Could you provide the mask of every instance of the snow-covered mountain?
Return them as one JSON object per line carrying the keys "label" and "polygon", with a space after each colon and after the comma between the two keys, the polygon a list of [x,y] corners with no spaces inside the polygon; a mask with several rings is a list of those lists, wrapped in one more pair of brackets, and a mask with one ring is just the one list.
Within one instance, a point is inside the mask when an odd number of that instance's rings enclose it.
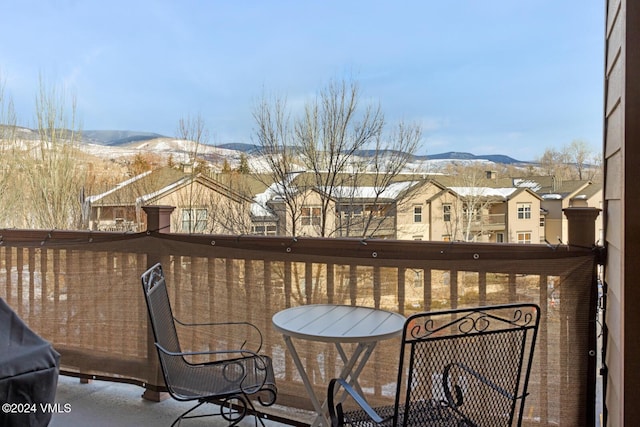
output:
{"label": "snow-covered mountain", "polygon": [[[237,167],[242,156],[246,157],[252,170],[257,171],[265,170],[265,162],[260,158],[258,145],[244,143],[228,143],[219,145],[195,144],[194,142],[170,137],[150,132],[111,130],[84,130],[82,134],[81,149],[89,154],[100,158],[112,160],[127,159],[133,157],[139,153],[150,153],[165,157],[172,156],[175,162],[187,161],[195,153],[199,158],[203,158],[213,166],[221,167],[225,160],[233,167]],[[407,164],[407,171],[435,172],[451,162],[464,163],[495,163],[515,165],[524,165],[529,164],[504,155],[497,154],[487,155],[476,155],[469,153],[451,152],[437,154],[417,155]],[[27,128],[16,128],[19,145],[25,146],[38,140],[38,132]],[[356,154],[364,160],[373,153],[367,150],[361,150]]]}

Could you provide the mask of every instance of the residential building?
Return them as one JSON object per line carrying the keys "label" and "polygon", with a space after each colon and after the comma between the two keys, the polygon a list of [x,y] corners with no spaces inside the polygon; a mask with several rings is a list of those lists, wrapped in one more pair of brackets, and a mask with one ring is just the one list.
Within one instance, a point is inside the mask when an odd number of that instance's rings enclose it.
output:
{"label": "residential building", "polygon": [[[562,210],[571,207],[589,207],[602,209],[603,188],[602,184],[586,180],[559,180],[552,176],[541,176],[543,177],[509,178],[516,187],[528,188],[536,192],[541,198],[541,208],[540,223],[544,230],[540,240],[552,244],[568,243],[568,221]],[[600,215],[596,221],[596,236],[602,242],[603,221]]]}
{"label": "residential building", "polygon": [[541,198],[530,189],[513,187],[507,188],[477,187],[447,187],[437,179],[426,179],[403,200],[398,203],[397,228],[397,239],[404,239],[446,241],[506,242],[539,243],[540,229],[539,219],[536,214],[540,209]]}
{"label": "residential building", "polygon": [[[172,216],[172,230],[183,233],[203,233],[350,237],[407,240],[464,241],[503,243],[567,243],[567,221],[562,209],[578,206],[601,207],[602,187],[589,181],[572,181],[558,182],[552,177],[507,178],[499,179],[492,173],[466,187],[461,180],[448,176],[401,176],[383,186],[375,186],[375,176],[360,175],[354,185],[347,185],[349,177],[339,180],[343,184],[324,189],[317,188],[314,175],[302,172],[291,173],[285,182],[269,183],[270,177],[225,173],[209,176],[174,168],[166,167],[136,176],[101,194],[87,198],[86,207],[89,228],[95,230],[120,231],[138,231],[146,228],[146,218],[140,206],[154,204],[176,206]],[[601,230],[603,225],[600,219],[597,226]]]}
{"label": "residential building", "polygon": [[143,205],[167,205],[176,207],[171,217],[171,230],[182,233],[212,233],[235,234],[250,233],[252,225],[250,211],[252,200],[242,193],[206,175],[169,167],[143,173],[123,182],[106,192],[88,197],[85,202],[84,209],[89,229],[104,231],[125,231],[136,232],[146,229],[146,216],[142,210]]}

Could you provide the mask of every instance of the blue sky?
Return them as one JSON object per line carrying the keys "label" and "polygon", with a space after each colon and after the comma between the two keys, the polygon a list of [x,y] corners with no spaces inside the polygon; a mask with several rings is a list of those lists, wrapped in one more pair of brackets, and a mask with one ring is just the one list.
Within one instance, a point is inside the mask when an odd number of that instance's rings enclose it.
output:
{"label": "blue sky", "polygon": [[251,109],[264,93],[286,96],[291,106],[301,105],[331,80],[351,76],[361,85],[362,102],[379,102],[390,126],[401,120],[420,123],[424,130],[420,154],[463,151],[479,154],[506,154],[521,160],[533,160],[547,148],[560,148],[574,140],[583,140],[598,152],[602,147],[604,2],[592,0],[418,0],[414,1],[338,0],[306,1],[294,0],[182,1],[0,0],[0,77],[16,107],[20,124],[33,127],[39,78],[77,100],[77,113],[85,130],[137,130],[175,136],[181,117],[201,115],[210,131],[209,143],[251,142],[255,127]]}

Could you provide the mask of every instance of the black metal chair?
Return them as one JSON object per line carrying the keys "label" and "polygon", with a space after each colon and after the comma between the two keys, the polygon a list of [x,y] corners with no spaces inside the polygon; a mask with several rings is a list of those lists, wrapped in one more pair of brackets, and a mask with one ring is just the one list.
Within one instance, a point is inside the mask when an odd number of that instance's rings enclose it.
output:
{"label": "black metal chair", "polygon": [[[175,425],[183,419],[220,415],[232,425],[236,425],[250,412],[264,425],[250,398],[257,399],[261,405],[268,406],[275,403],[277,393],[271,359],[267,356],[258,354],[261,348],[253,349],[240,348],[210,351],[198,351],[186,352],[181,349],[176,323],[181,327],[244,327],[253,329],[260,336],[259,348],[262,344],[262,337],[258,329],[252,324],[245,322],[190,324],[183,323],[174,318],[167,291],[165,278],[159,262],[144,273],[141,279],[161,368],[168,391],[173,398],[182,401],[199,401],[196,405],[179,416],[171,426]],[[205,403],[213,403],[220,406],[220,414],[205,414],[197,415],[192,412]],[[209,361],[198,363],[194,362],[194,357],[208,357]]]}
{"label": "black metal chair", "polygon": [[[333,426],[443,426],[468,427],[521,425],[536,338],[540,319],[540,308],[534,304],[510,304],[503,305],[422,313],[410,316],[404,326],[395,401],[394,405],[374,409],[343,379],[331,379],[328,391],[329,411]],[[336,400],[340,391],[344,405]],[[351,404],[351,410],[346,410],[346,404]]]}

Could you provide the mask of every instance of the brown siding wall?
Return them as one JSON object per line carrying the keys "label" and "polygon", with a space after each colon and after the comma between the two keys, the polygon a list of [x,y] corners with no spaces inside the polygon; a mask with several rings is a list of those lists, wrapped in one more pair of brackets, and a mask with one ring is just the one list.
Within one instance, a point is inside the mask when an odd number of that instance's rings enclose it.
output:
{"label": "brown siding wall", "polygon": [[636,208],[640,205],[640,184],[637,178],[637,168],[640,163],[640,82],[637,77],[640,73],[640,56],[637,51],[640,41],[640,4],[627,0],[607,0],[604,126],[605,189],[604,187],[606,236],[608,256],[605,278],[608,288],[608,300],[606,321],[609,331],[606,360],[609,369],[605,404],[608,410],[608,426],[640,425],[640,406],[635,403],[635,395],[640,384],[640,343],[636,332],[640,323],[637,307],[640,302],[640,289],[636,283],[640,270],[640,265],[637,261],[640,254],[640,223]]}

